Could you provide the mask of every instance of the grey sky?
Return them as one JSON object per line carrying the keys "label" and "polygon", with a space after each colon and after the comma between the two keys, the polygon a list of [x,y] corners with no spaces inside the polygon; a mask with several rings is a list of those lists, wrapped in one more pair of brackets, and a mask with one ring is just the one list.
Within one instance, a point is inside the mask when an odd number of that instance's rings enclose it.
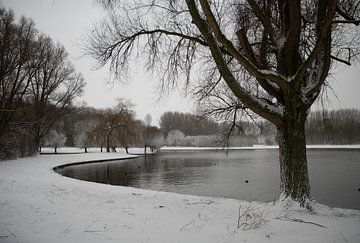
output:
{"label": "grey sky", "polygon": [[[164,111],[193,111],[193,106],[191,100],[183,95],[176,91],[159,101],[156,88],[157,84],[156,80],[150,78],[141,65],[131,67],[129,80],[127,85],[119,83],[107,84],[109,77],[108,69],[94,70],[95,61],[89,57],[84,57],[80,48],[80,44],[86,34],[96,22],[99,22],[103,13],[101,8],[95,5],[94,0],[0,0],[0,2],[4,7],[13,9],[17,17],[22,15],[32,18],[36,25],[37,29],[64,45],[70,55],[70,59],[78,71],[82,73],[87,83],[84,96],[80,99],[86,102],[90,106],[100,108],[113,106],[116,102],[116,98],[123,97],[131,99],[135,105],[135,110],[139,119],[143,119],[147,113],[151,114],[153,118],[153,124],[157,124],[159,118]],[[360,100],[359,96],[360,86],[360,65],[355,65],[335,74],[331,82],[333,90],[328,92],[332,104],[327,107],[331,109],[344,108],[360,108]],[[337,98],[332,94],[336,92]]]}

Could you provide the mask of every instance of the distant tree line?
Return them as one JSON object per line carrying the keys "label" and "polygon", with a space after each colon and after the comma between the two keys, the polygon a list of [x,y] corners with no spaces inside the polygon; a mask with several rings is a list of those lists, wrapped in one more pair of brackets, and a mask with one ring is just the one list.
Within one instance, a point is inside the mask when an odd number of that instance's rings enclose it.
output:
{"label": "distant tree line", "polygon": [[[133,106],[130,101],[121,98],[114,107],[105,109],[97,109],[85,106],[79,107],[71,107],[68,113],[64,115],[42,141],[42,145],[55,147],[60,146],[66,146],[83,148],[86,153],[89,147],[96,147],[102,152],[111,152],[123,147],[127,152],[130,147],[140,147],[154,149],[164,146],[251,146],[255,144],[277,145],[276,130],[271,123],[261,120],[255,122],[243,121],[237,124],[237,132],[233,132],[227,139],[227,144],[222,140],[229,128],[230,124],[224,123],[218,123],[208,118],[204,119],[190,113],[166,112],[160,118],[160,127],[151,126],[151,116],[147,115],[144,120],[135,119],[135,113],[132,109]],[[307,124],[307,133],[309,144],[345,144],[360,143],[360,110],[350,110],[324,111],[311,112]],[[193,133],[195,126],[204,129]]]}
{"label": "distant tree line", "polygon": [[0,157],[25,156],[34,153],[40,145],[41,142],[57,124],[60,118],[67,113],[75,97],[81,95],[84,84],[83,78],[74,68],[68,59],[68,55],[63,46],[54,43],[49,37],[42,34],[36,29],[32,20],[22,17],[16,24],[14,13],[0,7]]}
{"label": "distant tree line", "polygon": [[[190,113],[172,112],[165,112],[160,118],[159,123],[160,127],[151,126],[149,121],[151,117],[147,116],[144,121],[134,119],[134,111],[128,108],[121,108],[127,112],[127,115],[123,114],[123,118],[119,117],[115,126],[112,134],[109,138],[110,143],[107,145],[107,135],[109,130],[99,127],[111,127],[109,114],[121,114],[114,112],[120,107],[124,107],[124,100],[120,100],[123,104],[118,105],[112,109],[108,109],[78,108],[77,114],[83,114],[79,118],[73,117],[68,119],[70,122],[66,125],[68,132],[64,132],[68,138],[66,145],[73,146],[103,147],[108,151],[115,147],[122,147],[126,149],[133,146],[156,148],[160,147],[164,145],[171,146],[251,146],[255,144],[273,145],[277,145],[277,136],[275,127],[270,123],[264,120],[250,121],[241,121],[236,124],[235,132],[233,132],[227,137],[231,124],[224,122],[219,123],[209,118],[203,119],[199,116]],[[347,110],[323,111],[311,112],[308,120],[306,124],[306,133],[308,138],[309,144],[349,144],[360,143],[360,111],[355,109]],[[77,135],[68,131],[76,131]],[[65,118],[73,115],[69,114]],[[127,100],[127,104],[131,105]]]}
{"label": "distant tree line", "polygon": [[306,132],[307,140],[309,144],[360,144],[360,110],[356,109],[340,109],[342,110],[337,110],[327,111],[329,110],[311,112],[308,118],[306,125]]}
{"label": "distant tree line", "polygon": [[196,115],[190,113],[174,112],[169,111],[162,114],[160,118],[159,125],[160,123],[160,129],[166,137],[171,130],[180,130],[185,136],[208,135],[212,135],[218,133],[219,129],[219,124],[210,119],[206,118]]}
{"label": "distant tree line", "polygon": [[[276,128],[271,123],[264,120],[250,121],[242,121],[237,123],[235,129],[236,131],[230,134],[229,130],[233,124],[229,124],[225,122],[217,123],[209,118],[203,119],[197,116],[187,113],[171,112],[165,112],[160,119],[160,129],[165,135],[165,145],[172,145],[195,146],[216,146],[220,145],[233,146],[250,146],[254,144],[277,145],[277,139]],[[356,109],[341,109],[329,111],[328,110],[314,111],[310,113],[306,122],[306,135],[308,144],[360,144],[360,110]]]}
{"label": "distant tree line", "polygon": [[[306,131],[307,144],[360,144],[360,110],[356,109],[341,109],[337,110],[328,110],[314,111],[310,112],[306,122]],[[258,124],[259,131],[254,134],[258,137],[258,142],[269,145],[273,144],[277,144],[276,131],[275,127],[270,122],[263,121]]]}

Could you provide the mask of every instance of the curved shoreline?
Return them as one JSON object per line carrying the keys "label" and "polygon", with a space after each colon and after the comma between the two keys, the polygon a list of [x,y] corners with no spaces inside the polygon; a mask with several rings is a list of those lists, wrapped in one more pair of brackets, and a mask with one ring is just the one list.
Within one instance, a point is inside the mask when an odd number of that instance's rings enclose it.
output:
{"label": "curved shoreline", "polygon": [[56,170],[65,168],[66,167],[75,165],[86,164],[96,163],[103,162],[115,161],[120,160],[135,159],[139,157],[140,156],[133,155],[130,157],[112,158],[106,159],[102,159],[90,160],[86,161],[74,162],[58,165],[52,168],[52,170],[56,172]]}
{"label": "curved shoreline", "polygon": [[[237,200],[257,200],[264,202],[278,198],[279,193],[277,189],[276,176],[278,171],[270,168],[277,168],[276,158],[276,151],[262,149],[257,152],[246,150],[232,150],[231,162],[239,160],[240,164],[245,160],[250,161],[256,164],[258,160],[266,157],[266,161],[271,161],[271,165],[269,168],[261,164],[261,168],[268,168],[269,176],[262,180],[262,172],[257,172],[252,169],[243,174],[244,166],[238,173],[232,174],[228,173],[227,184],[222,184],[220,171],[221,171],[221,164],[225,158],[225,153],[219,152],[213,150],[206,152],[203,150],[193,150],[190,152],[183,150],[164,151],[154,158],[144,162],[144,156],[139,159],[130,158],[93,160],[89,161],[69,163],[54,167],[53,170],[63,176],[69,177],[74,179],[116,186],[127,186],[156,191],[161,190],[177,193],[224,198],[229,198]],[[360,210],[358,203],[359,199],[357,194],[354,190],[358,191],[357,177],[353,175],[352,170],[345,170],[346,174],[342,173],[343,170],[339,170],[338,174],[333,174],[334,169],[327,170],[318,166],[318,164],[326,165],[331,162],[330,168],[335,168],[340,169],[337,162],[343,159],[349,162],[355,171],[359,168],[353,162],[359,162],[359,150],[339,150],[345,152],[338,152],[339,148],[326,148],[321,151],[329,151],[327,152],[315,152],[309,149],[309,165],[313,170],[312,172],[319,175],[321,179],[316,180],[322,182],[316,184],[312,181],[311,187],[314,186],[314,190],[313,197],[320,202],[331,207],[335,207],[348,208]],[[206,159],[206,167],[210,167],[211,173],[218,174],[218,179],[204,179],[193,184],[188,184],[177,176],[175,180],[169,181],[162,179],[168,173],[177,175],[178,164],[175,170],[171,163],[178,160],[191,160],[194,164],[189,167],[198,167],[197,161],[199,155],[201,159]],[[327,181],[334,176],[349,177],[348,185],[340,184],[341,181],[334,182],[335,190],[329,189]],[[218,188],[222,188],[221,190],[213,189],[211,185],[214,181],[219,182]],[[253,182],[245,187],[243,182],[248,183],[247,177],[254,178]],[[146,184],[142,184],[144,176],[148,178]],[[204,178],[208,178],[206,174],[197,174]],[[181,172],[181,178],[184,174],[192,172]],[[214,167],[217,163],[219,162],[220,167]],[[195,188],[200,187],[203,189],[192,189],[193,185]],[[155,186],[158,184],[162,184],[167,186]],[[180,165],[181,169],[188,166]],[[180,180],[182,186],[177,186]],[[232,189],[226,189],[230,184]],[[80,164],[88,164],[81,166],[76,166]],[[263,183],[264,180],[270,183]],[[239,183],[239,178],[243,178]],[[263,190],[264,186],[268,190]],[[352,191],[346,193],[343,191]],[[331,156],[327,155],[331,152]],[[271,183],[271,187],[267,186]],[[146,169],[148,164],[149,169]]]}

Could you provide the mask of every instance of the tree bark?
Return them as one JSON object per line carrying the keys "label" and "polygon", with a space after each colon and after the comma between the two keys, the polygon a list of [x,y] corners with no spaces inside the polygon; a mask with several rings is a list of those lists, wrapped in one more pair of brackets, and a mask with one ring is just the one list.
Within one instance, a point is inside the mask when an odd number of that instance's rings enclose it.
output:
{"label": "tree bark", "polygon": [[34,140],[34,147],[36,148],[36,152],[40,153],[41,151],[40,140],[41,140],[40,136],[35,135],[34,138],[33,142]]}
{"label": "tree bark", "polygon": [[300,203],[301,206],[310,207],[307,204],[310,198],[310,190],[307,163],[306,149],[305,126],[307,111],[305,107],[291,108],[285,109],[286,114],[282,127],[277,127],[279,146],[280,178],[280,189],[283,196],[290,198]]}
{"label": "tree bark", "polygon": [[110,150],[110,131],[107,135],[106,140],[106,150],[109,154]]}

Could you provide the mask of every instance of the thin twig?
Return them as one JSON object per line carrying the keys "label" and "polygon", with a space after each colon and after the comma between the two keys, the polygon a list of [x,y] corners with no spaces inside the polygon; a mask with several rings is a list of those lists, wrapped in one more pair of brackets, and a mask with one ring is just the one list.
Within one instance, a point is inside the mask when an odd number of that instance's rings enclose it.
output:
{"label": "thin twig", "polygon": [[241,214],[241,203],[239,203],[238,218],[237,227],[239,230],[240,226]]}
{"label": "thin twig", "polygon": [[287,216],[283,217],[277,217],[275,218],[281,220],[286,221],[290,221],[294,222],[303,223],[312,224],[323,228],[327,228],[327,227],[317,223],[309,221],[307,221],[297,218],[291,218]]}
{"label": "thin twig", "polygon": [[183,231],[186,227],[192,224],[194,224],[194,229],[197,229],[203,226],[205,224],[200,225],[196,227],[195,224],[195,222],[198,218],[201,222],[201,217],[200,212],[196,217],[187,223],[182,227],[181,227],[179,231]]}
{"label": "thin twig", "polygon": [[97,222],[100,220],[98,219],[96,220],[95,220],[87,226],[87,227],[84,231],[84,232],[89,233],[94,233],[101,232],[103,231],[95,230],[89,230],[89,228]]}
{"label": "thin twig", "polygon": [[6,230],[13,236],[16,238],[16,235],[7,228],[5,224],[3,225]]}
{"label": "thin twig", "polygon": [[213,203],[215,203],[215,201],[211,200],[207,200],[203,201],[205,200],[200,200],[200,201],[192,203],[188,203],[188,205],[189,205],[204,204],[209,205]]}

